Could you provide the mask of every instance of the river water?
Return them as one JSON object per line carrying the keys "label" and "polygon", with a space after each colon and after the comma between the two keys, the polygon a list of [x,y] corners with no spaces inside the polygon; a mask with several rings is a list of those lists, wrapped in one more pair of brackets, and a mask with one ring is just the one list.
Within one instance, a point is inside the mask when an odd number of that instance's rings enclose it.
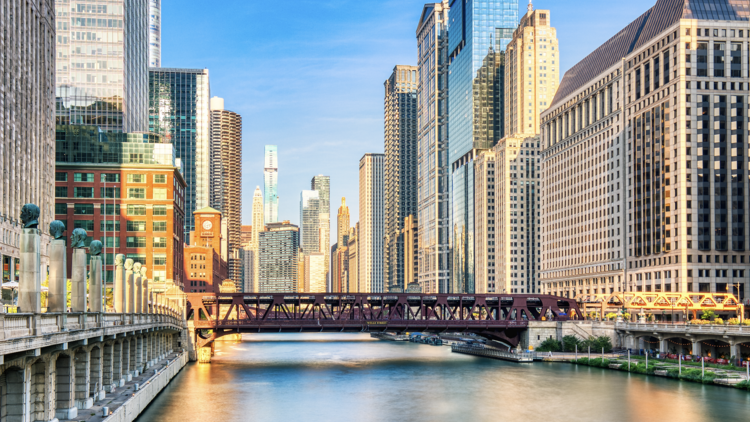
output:
{"label": "river water", "polygon": [[364,334],[246,334],[244,342],[218,342],[212,364],[188,364],[139,418],[137,422],[230,421],[469,421],[638,421],[747,421],[750,417],[750,393],[722,387],[703,385],[559,363],[517,364],[451,353],[450,348],[375,340]]}

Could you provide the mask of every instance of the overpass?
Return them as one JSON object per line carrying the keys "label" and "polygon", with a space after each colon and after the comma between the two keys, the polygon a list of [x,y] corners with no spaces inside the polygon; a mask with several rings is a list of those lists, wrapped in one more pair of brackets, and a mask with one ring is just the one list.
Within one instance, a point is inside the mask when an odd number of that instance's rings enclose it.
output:
{"label": "overpass", "polygon": [[200,361],[209,362],[213,341],[223,336],[242,333],[295,332],[394,332],[401,333],[410,331],[431,332],[471,332],[515,346],[519,343],[520,335],[528,326],[529,321],[584,319],[575,300],[545,295],[408,294],[347,294],[343,293],[295,294],[191,293],[187,295],[186,311],[188,326],[194,338]]}

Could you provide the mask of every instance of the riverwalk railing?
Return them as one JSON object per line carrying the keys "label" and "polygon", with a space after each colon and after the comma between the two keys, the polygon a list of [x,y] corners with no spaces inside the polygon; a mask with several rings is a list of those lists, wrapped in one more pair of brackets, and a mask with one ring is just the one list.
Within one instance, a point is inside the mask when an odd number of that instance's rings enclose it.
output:
{"label": "riverwalk railing", "polygon": [[[548,360],[565,361],[574,360],[578,358],[589,358],[589,353],[587,349],[577,352],[579,353],[571,352],[532,352],[531,354],[535,360]],[[611,359],[621,358],[626,355],[627,352],[615,352],[602,354],[601,351],[596,351],[592,350],[590,355],[592,359],[600,358]]]}
{"label": "riverwalk railing", "polygon": [[697,334],[726,334],[745,335],[750,336],[750,326],[734,325],[716,325],[682,324],[652,323],[617,322],[615,326],[618,330],[641,331],[674,332]]}
{"label": "riverwalk railing", "polygon": [[516,362],[522,363],[525,362],[533,362],[533,356],[529,353],[514,353],[502,351],[497,349],[478,346],[452,345],[451,348],[452,352],[492,358]]}

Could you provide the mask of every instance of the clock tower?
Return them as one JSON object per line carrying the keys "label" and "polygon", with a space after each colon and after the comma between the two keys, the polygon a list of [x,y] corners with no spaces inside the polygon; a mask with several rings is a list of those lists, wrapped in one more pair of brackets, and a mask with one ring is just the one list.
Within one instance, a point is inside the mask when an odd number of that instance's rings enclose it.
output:
{"label": "clock tower", "polygon": [[194,212],[195,224],[195,232],[192,233],[191,239],[195,239],[193,245],[207,247],[212,247],[216,252],[221,252],[222,231],[221,227],[222,213],[210,207],[207,207]]}

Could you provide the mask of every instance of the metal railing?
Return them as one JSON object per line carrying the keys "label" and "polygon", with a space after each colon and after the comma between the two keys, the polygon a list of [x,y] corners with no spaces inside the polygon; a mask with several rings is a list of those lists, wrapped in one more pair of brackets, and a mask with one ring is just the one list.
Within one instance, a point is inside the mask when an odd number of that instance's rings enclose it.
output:
{"label": "metal railing", "polygon": [[468,354],[479,356],[509,360],[519,362],[529,362],[533,361],[533,353],[513,353],[504,351],[497,349],[480,346],[470,346],[454,344],[451,347],[452,352]]}

